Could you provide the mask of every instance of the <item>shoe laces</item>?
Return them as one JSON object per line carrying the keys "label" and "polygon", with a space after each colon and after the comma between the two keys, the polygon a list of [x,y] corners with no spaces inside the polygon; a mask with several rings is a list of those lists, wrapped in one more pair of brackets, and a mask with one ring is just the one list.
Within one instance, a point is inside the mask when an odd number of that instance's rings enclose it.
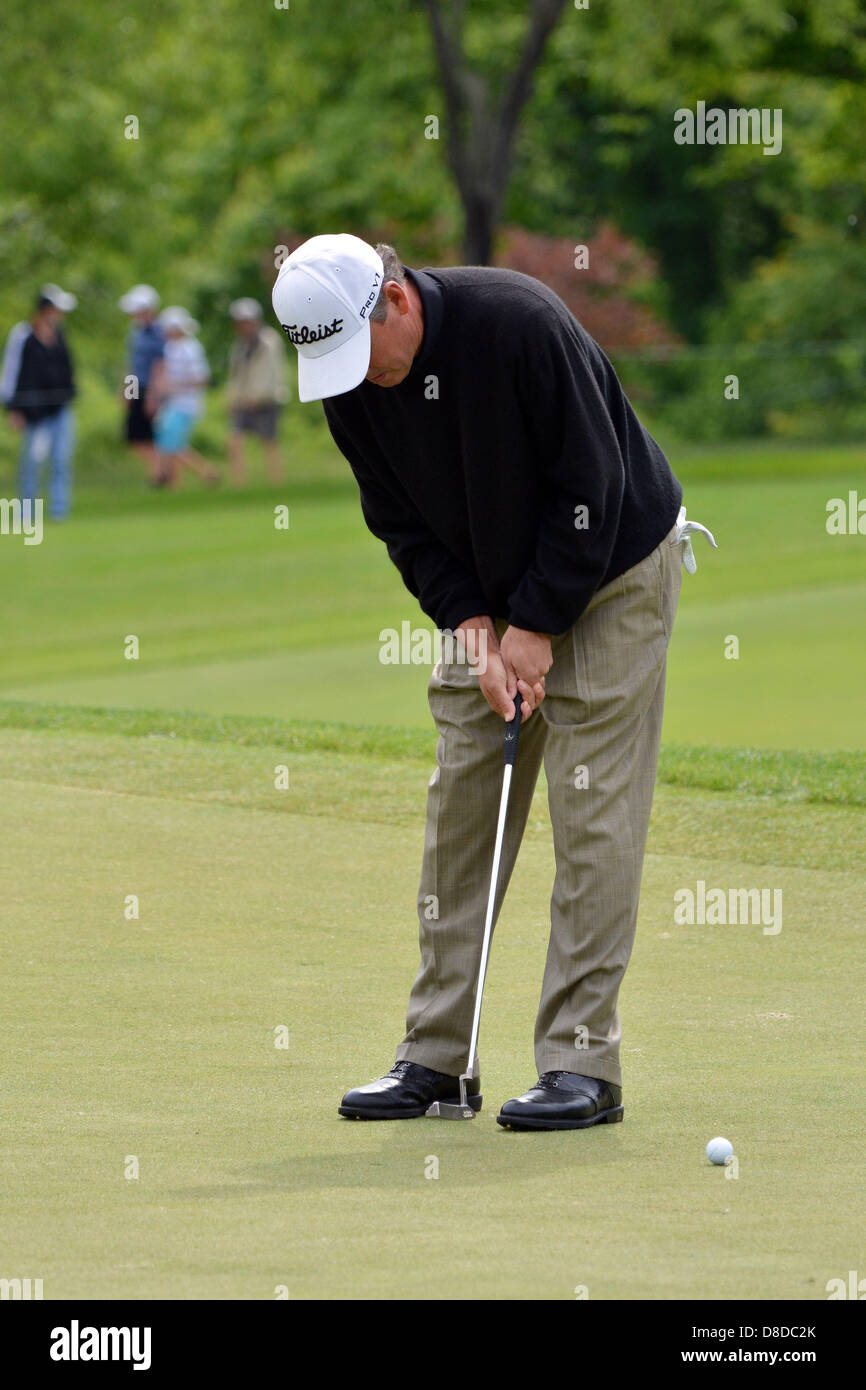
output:
{"label": "shoe laces", "polygon": [[546,1072],[540,1076],[538,1085],[546,1089],[554,1089],[558,1088],[558,1078],[567,1073],[562,1069],[557,1071],[550,1071]]}
{"label": "shoe laces", "polygon": [[395,1063],[390,1070],[388,1074],[390,1076],[400,1076],[404,1074],[412,1064],[408,1060],[403,1060]]}

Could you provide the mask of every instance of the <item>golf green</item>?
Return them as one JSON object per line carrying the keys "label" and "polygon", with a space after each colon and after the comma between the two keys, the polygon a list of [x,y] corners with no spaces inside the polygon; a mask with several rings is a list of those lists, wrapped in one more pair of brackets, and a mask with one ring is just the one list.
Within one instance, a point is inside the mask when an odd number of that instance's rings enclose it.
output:
{"label": "golf green", "polygon": [[[862,789],[841,806],[807,799],[795,773],[753,794],[665,783],[656,796],[635,954],[623,994],[626,1123],[582,1132],[515,1135],[494,1125],[497,1105],[533,1080],[532,1024],[544,958],[552,857],[544,799],[539,794],[494,944],[480,1045],[486,1107],[474,1123],[351,1124],[335,1114],[341,1093],[390,1066],[416,961],[415,897],[428,766],[422,752],[318,751],[287,729],[220,738],[172,717],[132,735],[95,732],[71,717],[64,728],[1,728],[5,1010],[1,1034],[7,1074],[0,1212],[3,1273],[44,1279],[45,1298],[419,1299],[826,1298],[825,1285],[860,1259],[863,1077],[857,961],[866,870]],[[782,890],[782,929],[771,935],[760,924],[678,925],[674,893],[697,884]],[[737,1176],[707,1164],[703,1146],[718,1133],[734,1142]],[[274,788],[277,765],[289,767],[288,789]]]}

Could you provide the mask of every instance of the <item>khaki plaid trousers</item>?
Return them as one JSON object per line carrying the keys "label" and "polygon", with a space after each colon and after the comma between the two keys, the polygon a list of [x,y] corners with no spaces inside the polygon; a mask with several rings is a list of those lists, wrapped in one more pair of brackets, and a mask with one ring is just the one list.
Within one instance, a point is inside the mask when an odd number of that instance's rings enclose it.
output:
{"label": "khaki plaid trousers", "polygon": [[[535,1030],[535,1060],[539,1072],[562,1069],[621,1084],[618,994],[634,940],[643,860],[659,753],[667,652],[681,587],[682,563],[675,527],[648,557],[598,591],[573,628],[552,639],[553,663],[546,679],[546,698],[522,728],[510,796],[496,910],[498,916],[522,838],[542,760],[546,771],[556,867],[550,906],[551,929]],[[409,1000],[406,1034],[396,1056],[454,1076],[465,1069],[491,870],[503,766],[503,720],[488,707],[471,666],[441,661],[432,673],[427,696],[438,731],[437,767],[429,783],[424,851],[418,899],[421,963]]]}

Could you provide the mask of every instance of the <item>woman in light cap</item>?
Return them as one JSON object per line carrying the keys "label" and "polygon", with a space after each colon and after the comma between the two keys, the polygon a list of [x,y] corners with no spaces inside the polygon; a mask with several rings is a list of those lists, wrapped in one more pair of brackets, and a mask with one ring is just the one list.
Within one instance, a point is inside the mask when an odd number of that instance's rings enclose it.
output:
{"label": "woman in light cap", "polygon": [[154,427],[156,445],[161,457],[160,482],[172,487],[180,466],[185,466],[209,483],[220,482],[220,475],[216,468],[189,446],[192,430],[204,407],[204,391],[210,379],[210,370],[204,350],[196,336],[199,326],[184,308],[170,305],[161,313],[157,322],[165,336],[164,356],[155,365],[151,380],[153,397],[159,404]]}

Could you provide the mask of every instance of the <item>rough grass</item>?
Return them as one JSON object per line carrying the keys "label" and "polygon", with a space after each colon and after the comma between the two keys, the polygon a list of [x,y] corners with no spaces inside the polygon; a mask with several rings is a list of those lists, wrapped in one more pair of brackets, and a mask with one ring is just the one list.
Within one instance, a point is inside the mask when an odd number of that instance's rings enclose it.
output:
{"label": "rough grass", "polygon": [[[0,700],[0,728],[42,730],[64,733],[120,734],[136,737],[162,736],[230,746],[276,748],[292,754],[327,753],[384,760],[400,759],[429,764],[435,750],[435,733],[410,728],[223,716],[215,717],[186,712],[88,708]],[[665,785],[839,806],[866,806],[866,754],[856,751],[832,753],[696,746],[675,743],[662,746],[658,780]]]}

